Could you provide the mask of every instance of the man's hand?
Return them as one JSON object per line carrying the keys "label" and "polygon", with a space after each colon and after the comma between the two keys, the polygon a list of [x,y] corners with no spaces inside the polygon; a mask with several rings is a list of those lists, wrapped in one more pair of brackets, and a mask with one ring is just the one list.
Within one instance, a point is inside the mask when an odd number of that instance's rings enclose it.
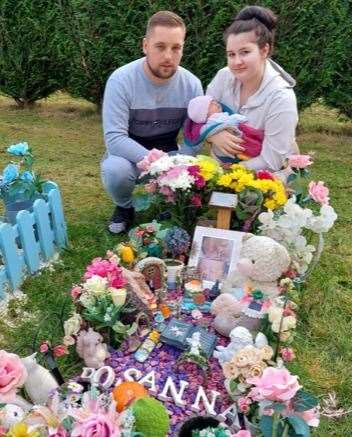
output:
{"label": "man's hand", "polygon": [[244,141],[239,137],[234,135],[232,131],[227,130],[223,130],[215,134],[208,138],[208,140],[211,144],[216,146],[223,154],[223,155],[233,157],[241,152],[245,150],[241,145]]}

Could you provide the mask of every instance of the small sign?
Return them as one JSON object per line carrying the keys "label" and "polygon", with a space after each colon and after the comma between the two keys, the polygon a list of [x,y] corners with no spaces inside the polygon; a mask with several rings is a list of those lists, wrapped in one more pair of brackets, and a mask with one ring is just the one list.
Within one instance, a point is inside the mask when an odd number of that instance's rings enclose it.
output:
{"label": "small sign", "polygon": [[237,195],[235,194],[218,192],[214,191],[216,192],[212,192],[209,204],[210,206],[228,208],[234,208],[237,206],[238,200]]}

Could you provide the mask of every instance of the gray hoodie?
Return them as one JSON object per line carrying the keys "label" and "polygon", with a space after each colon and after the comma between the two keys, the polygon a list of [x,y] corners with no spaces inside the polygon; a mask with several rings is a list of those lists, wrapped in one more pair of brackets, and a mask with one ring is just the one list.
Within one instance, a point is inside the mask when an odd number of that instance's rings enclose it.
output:
{"label": "gray hoodie", "polygon": [[276,172],[281,169],[286,158],[290,155],[297,152],[297,146],[295,142],[295,131],[298,120],[298,115],[296,99],[293,89],[296,81],[276,63],[269,58],[266,63],[262,82],[256,93],[249,97],[246,103],[240,108],[240,88],[241,84],[227,67],[220,69],[207,88],[206,94],[210,95],[236,112],[247,117],[249,125],[255,128],[264,130],[264,137],[261,155],[245,162],[246,167],[256,170],[265,168]]}

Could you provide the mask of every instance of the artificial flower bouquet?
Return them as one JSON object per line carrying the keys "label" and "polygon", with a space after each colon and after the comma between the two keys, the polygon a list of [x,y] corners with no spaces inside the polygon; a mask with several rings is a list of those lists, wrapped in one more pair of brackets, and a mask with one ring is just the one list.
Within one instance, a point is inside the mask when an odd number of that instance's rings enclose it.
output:
{"label": "artificial flower bouquet", "polygon": [[82,283],[73,287],[71,291],[71,297],[75,306],[75,310],[69,319],[64,322],[64,329],[65,333],[64,344],[69,345],[75,344],[75,338],[84,325],[90,326],[97,331],[110,335],[110,339],[115,345],[119,345],[125,336],[134,332],[136,326],[132,326],[122,323],[123,316],[131,310],[126,300],[127,296],[127,291],[125,287],[128,283],[124,277],[123,270],[120,266],[118,257],[110,252],[110,258],[104,259],[100,258],[96,258],[92,260],[91,264],[87,266]]}
{"label": "artificial flower bouquet", "polygon": [[270,172],[263,170],[255,172],[246,168],[239,164],[234,164],[218,178],[216,183],[217,189],[228,192],[236,193],[238,197],[238,202],[235,211],[234,221],[231,227],[247,232],[256,230],[257,218],[261,212],[269,210],[276,210],[282,207],[287,201],[287,196],[284,184]]}
{"label": "artificial flower bouquet", "polygon": [[11,201],[26,200],[32,200],[42,193],[43,185],[46,181],[41,178],[33,169],[34,158],[31,149],[26,142],[12,145],[5,150],[13,157],[17,157],[17,161],[12,161],[4,168],[0,183],[0,194],[6,204]]}
{"label": "artificial flower bouquet", "polygon": [[196,157],[178,154],[171,156],[157,149],[152,149],[137,166],[141,172],[143,183],[137,187],[134,193],[134,204],[137,211],[147,210],[151,205],[157,205],[163,209],[167,209],[171,214],[171,219],[172,223],[183,227],[187,229],[191,229],[202,211],[202,207],[208,203],[210,194],[215,185],[216,178],[223,172],[217,161],[207,156],[199,155]]}

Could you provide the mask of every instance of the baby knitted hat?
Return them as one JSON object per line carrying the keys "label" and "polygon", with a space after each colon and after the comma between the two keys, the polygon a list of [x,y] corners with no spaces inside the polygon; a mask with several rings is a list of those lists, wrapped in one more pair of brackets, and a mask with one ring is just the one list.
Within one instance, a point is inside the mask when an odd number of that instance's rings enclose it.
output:
{"label": "baby knitted hat", "polygon": [[193,122],[198,123],[205,123],[207,119],[208,112],[209,106],[214,97],[207,95],[203,96],[199,96],[191,99],[188,105],[188,116]]}

